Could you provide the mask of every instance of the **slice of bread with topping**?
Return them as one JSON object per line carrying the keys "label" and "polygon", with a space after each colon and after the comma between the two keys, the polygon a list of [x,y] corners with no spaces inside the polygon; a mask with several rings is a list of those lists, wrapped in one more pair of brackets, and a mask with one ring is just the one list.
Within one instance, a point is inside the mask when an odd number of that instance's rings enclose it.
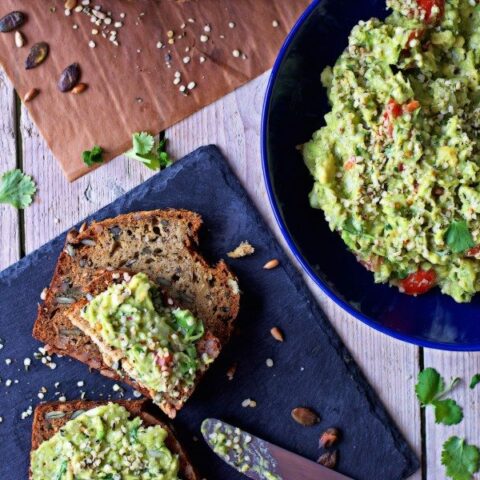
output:
{"label": "slice of bread with topping", "polygon": [[[104,402],[77,400],[68,402],[51,402],[40,405],[36,407],[34,414],[32,430],[32,451],[36,450],[43,442],[50,439],[54,435],[70,420],[80,413],[108,403]],[[148,400],[125,400],[112,402],[119,404],[129,411],[132,417],[140,417],[146,427],[158,425],[165,429],[169,433],[165,442],[168,449],[179,458],[181,478],[185,480],[199,480],[200,477],[191,463],[187,454],[176,438],[171,427],[159,419],[155,408]]]}
{"label": "slice of bread with topping", "polygon": [[[71,356],[98,370],[103,374],[115,380],[123,380],[118,372],[106,365],[96,344],[70,321],[67,312],[74,303],[84,298],[99,270],[114,270],[126,268],[134,272],[143,272],[158,285],[163,287],[168,296],[202,320],[209,331],[214,332],[222,347],[230,337],[240,304],[240,292],[236,278],[222,260],[212,268],[197,251],[199,230],[202,224],[201,216],[191,211],[167,209],[131,213],[82,226],[79,231],[73,230],[68,233],[64,249],[60,254],[54,274],[43,303],[39,306],[32,336],[45,343],[48,352]],[[140,391],[147,393],[130,378],[129,383]]]}
{"label": "slice of bread with topping", "polygon": [[[136,369],[128,359],[125,351],[106,344],[99,331],[94,328],[91,323],[82,316],[82,310],[87,307],[91,299],[104,292],[114,284],[127,284],[135,273],[125,270],[100,272],[86,288],[84,297],[68,308],[66,315],[74,326],[78,328],[95,343],[101,353],[103,361],[107,366],[118,374],[121,380],[131,385],[156,403],[170,418],[174,418],[195,389],[201,378],[207,370],[209,364],[217,358],[223,345],[219,337],[223,334],[224,325],[216,322],[204,322],[205,333],[195,344],[199,359],[205,354],[210,359],[208,363],[199,362],[199,368],[196,373],[194,383],[186,388],[181,383],[170,392],[160,394],[149,387],[136,377]],[[162,298],[163,305],[167,308],[173,310],[177,308],[186,308],[180,299],[175,300],[170,297],[168,291],[160,286],[156,286]],[[153,278],[149,280],[154,284]]]}

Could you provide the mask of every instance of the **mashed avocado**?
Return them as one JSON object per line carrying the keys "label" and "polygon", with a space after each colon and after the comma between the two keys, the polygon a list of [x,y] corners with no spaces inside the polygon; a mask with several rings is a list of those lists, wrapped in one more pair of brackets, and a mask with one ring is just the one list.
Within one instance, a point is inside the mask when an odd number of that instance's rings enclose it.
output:
{"label": "mashed avocado", "polygon": [[129,413],[123,406],[111,403],[93,409],[81,414],[68,422],[50,439],[42,443],[38,449],[32,452],[32,480],[178,480],[179,462],[178,457],[170,452],[164,443],[168,432],[159,426],[144,427],[140,418],[129,419]]}
{"label": "mashed avocado", "polygon": [[180,393],[193,385],[198,370],[211,361],[206,354],[198,355],[196,344],[204,335],[204,327],[202,322],[194,317],[190,311],[164,306],[160,293],[144,273],[138,273],[128,281],[112,285],[104,292],[92,299],[82,312],[82,316],[98,334],[103,342],[110,347],[122,351],[134,371],[134,378],[150,390],[158,394],[159,399],[162,393],[166,393],[177,398]]}
{"label": "mashed avocado", "polygon": [[480,81],[480,5],[471,0],[390,0],[386,3],[393,11],[385,21],[373,19],[358,24],[351,33],[348,46],[333,68],[327,67],[321,76],[333,110],[325,116],[326,126],[315,133],[312,140],[303,147],[304,159],[315,181],[310,200],[312,206],[323,210],[332,230],[338,231],[349,248],[367,268],[374,272],[375,281],[396,284],[405,294],[423,294],[435,285],[459,302],[468,302],[480,288],[480,171]]}

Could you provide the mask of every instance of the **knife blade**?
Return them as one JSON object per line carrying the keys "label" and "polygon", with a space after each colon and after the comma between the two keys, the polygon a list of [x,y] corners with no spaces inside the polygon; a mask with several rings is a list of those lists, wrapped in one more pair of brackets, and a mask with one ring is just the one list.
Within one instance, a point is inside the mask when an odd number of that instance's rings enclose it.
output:
{"label": "knife blade", "polygon": [[348,477],[252,435],[222,421],[210,418],[203,421],[201,428],[203,437],[212,450],[229,465],[253,480],[354,480]]}

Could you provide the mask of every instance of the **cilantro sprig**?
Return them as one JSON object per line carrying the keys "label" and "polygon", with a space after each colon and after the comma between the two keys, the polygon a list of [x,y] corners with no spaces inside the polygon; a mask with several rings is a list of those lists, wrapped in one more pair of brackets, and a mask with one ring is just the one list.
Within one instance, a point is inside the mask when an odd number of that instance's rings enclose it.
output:
{"label": "cilantro sprig", "polygon": [[24,209],[32,203],[34,194],[36,193],[36,186],[31,177],[25,174],[20,169],[14,169],[4,173],[1,177],[0,190],[0,203],[8,203],[18,209]]}
{"label": "cilantro sprig", "polygon": [[90,150],[87,150],[82,153],[82,157],[85,164],[90,167],[97,163],[103,163],[103,150],[100,146],[96,145]]}
{"label": "cilantro sprig", "polygon": [[470,383],[469,387],[470,389],[474,389],[479,382],[480,384],[480,373],[476,373],[478,374],[473,375],[471,380]]}
{"label": "cilantro sprig", "polygon": [[445,238],[447,244],[450,248],[453,253],[461,253],[468,249],[473,248],[475,245],[472,235],[465,220],[459,221],[453,221],[450,225],[446,233]]}
{"label": "cilantro sprig", "polygon": [[465,440],[453,435],[444,443],[441,456],[441,462],[446,468],[446,475],[455,480],[471,480],[473,474],[479,470],[480,464],[480,454],[479,450],[476,446],[467,444]]}
{"label": "cilantro sprig", "polygon": [[460,423],[463,418],[463,409],[453,400],[444,398],[459,382],[459,378],[452,379],[450,385],[446,387],[443,379],[439,373],[433,368],[428,368],[420,372],[415,389],[417,396],[423,407],[430,405],[435,409],[435,422],[447,425],[454,425]]}
{"label": "cilantro sprig", "polygon": [[139,161],[152,170],[159,170],[171,165],[172,161],[166,149],[167,139],[163,139],[159,140],[158,144],[155,144],[155,140],[153,136],[147,132],[137,132],[132,135],[132,149],[126,152],[126,156]]}

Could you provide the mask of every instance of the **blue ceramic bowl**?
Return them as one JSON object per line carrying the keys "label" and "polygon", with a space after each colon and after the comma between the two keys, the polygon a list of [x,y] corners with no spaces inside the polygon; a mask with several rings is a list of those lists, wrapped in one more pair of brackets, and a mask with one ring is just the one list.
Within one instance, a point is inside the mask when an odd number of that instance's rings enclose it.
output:
{"label": "blue ceramic bowl", "polygon": [[308,195],[314,183],[295,146],[310,139],[313,132],[324,124],[323,118],[329,109],[325,91],[320,82],[320,75],[325,66],[332,65],[347,45],[349,31],[359,20],[386,16],[385,0],[316,0],[309,7],[290,33],[281,50],[272,72],[265,100],[262,125],[262,149],[264,176],[272,207],[282,232],[293,252],[303,267],[326,294],[349,313],[370,326],[395,338],[422,346],[449,350],[480,351],[480,294],[469,304],[459,304],[436,289],[423,296],[413,297],[402,294],[395,288],[374,283],[372,274],[364,269],[347,249],[339,235],[330,231],[321,211],[309,207]]}

